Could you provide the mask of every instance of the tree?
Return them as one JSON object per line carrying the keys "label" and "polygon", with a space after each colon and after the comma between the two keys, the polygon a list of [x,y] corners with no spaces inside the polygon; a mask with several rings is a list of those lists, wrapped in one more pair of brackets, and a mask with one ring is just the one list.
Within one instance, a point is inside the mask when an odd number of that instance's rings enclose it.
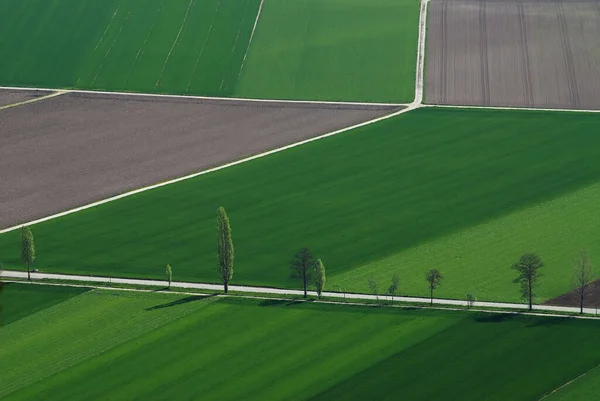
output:
{"label": "tree", "polygon": [[172,269],[169,263],[168,265],[167,263],[166,268],[166,273],[168,281],[168,287],[170,290],[172,278]]}
{"label": "tree", "polygon": [[223,207],[219,207],[217,214],[217,263],[219,272],[224,285],[224,293],[227,294],[229,282],[231,281],[233,274],[234,250],[232,241],[230,223],[226,212]]}
{"label": "tree", "polygon": [[594,277],[593,278],[592,264],[590,260],[589,255],[585,250],[582,250],[576,258],[573,264],[574,268],[574,273],[573,282],[575,291],[578,296],[580,303],[580,313],[583,314],[584,300],[588,290],[588,285],[593,281]]}
{"label": "tree", "polygon": [[320,298],[326,281],[326,275],[325,268],[321,260],[322,259],[318,259],[315,264],[315,280],[316,290],[319,298]]}
{"label": "tree", "polygon": [[436,269],[432,269],[426,273],[426,280],[427,280],[430,292],[430,295],[431,305],[433,305],[433,292],[440,284],[443,277],[440,272]]}
{"label": "tree", "polygon": [[21,259],[27,269],[28,277],[29,282],[31,279],[30,273],[31,267],[35,259],[35,247],[33,234],[28,226],[23,226],[21,229]]}
{"label": "tree", "polygon": [[[0,281],[0,301],[2,300],[2,297],[1,297],[3,289],[4,289],[4,285],[5,285],[3,281]],[[0,302],[0,317],[2,317],[2,303]],[[0,318],[0,327],[2,326],[2,322]]]}
{"label": "tree", "polygon": [[541,259],[537,254],[531,253],[526,253],[520,257],[520,259],[511,267],[518,272],[518,277],[513,280],[513,283],[519,283],[521,286],[521,293],[522,299],[528,302],[529,310],[532,310],[532,306],[534,295],[534,290],[538,282],[540,276],[539,269],[544,266]]}
{"label": "tree", "polygon": [[398,293],[399,287],[399,278],[397,274],[393,274],[391,284],[388,290],[388,294],[392,297],[392,303],[394,299],[394,296]]}
{"label": "tree", "polygon": [[472,293],[468,293],[466,296],[467,307],[470,308],[472,308],[473,307],[475,302],[476,302],[476,299]]}
{"label": "tree", "polygon": [[315,264],[314,258],[312,254],[308,248],[301,248],[295,255],[290,265],[292,272],[292,277],[301,279],[303,284],[304,298],[307,298],[307,287],[311,280],[312,276],[312,270]]}
{"label": "tree", "polygon": [[377,281],[373,278],[371,279],[369,279],[369,287],[371,291],[376,298],[376,302],[378,302],[378,285]]}

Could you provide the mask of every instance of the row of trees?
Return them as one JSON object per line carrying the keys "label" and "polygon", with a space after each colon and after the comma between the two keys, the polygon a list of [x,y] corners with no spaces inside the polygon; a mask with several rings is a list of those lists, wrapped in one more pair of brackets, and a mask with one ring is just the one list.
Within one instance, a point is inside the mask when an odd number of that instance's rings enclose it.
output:
{"label": "row of trees", "polygon": [[[307,296],[308,286],[314,282],[318,296],[321,297],[326,281],[326,272],[322,260],[314,257],[308,248],[301,248],[294,256],[290,264],[291,277],[301,280],[305,299]],[[228,293],[229,283],[233,277],[234,253],[230,223],[224,207],[219,207],[217,211],[217,269],[224,286],[224,292]],[[532,253],[526,253],[520,257],[518,261],[511,266],[518,273],[513,282],[519,284],[522,298],[527,302],[530,310],[532,310],[535,291],[541,277],[540,270],[544,265],[539,255]],[[590,284],[595,280],[589,255],[586,251],[581,251],[574,262],[574,270],[573,287],[578,297],[580,306],[580,313],[583,313],[584,300],[590,289]],[[33,233],[27,225],[21,228],[21,259],[27,270],[29,280],[31,280],[31,269],[36,257]],[[441,283],[443,276],[437,269],[432,269],[427,272],[425,277],[428,287],[432,305],[434,291]],[[393,298],[399,291],[400,280],[397,274],[394,274],[386,294]],[[369,288],[375,296],[380,293],[378,285],[374,279],[369,279]],[[170,288],[172,278],[172,266],[166,265],[166,273]],[[467,303],[472,306],[476,298],[471,294],[467,294]]]}

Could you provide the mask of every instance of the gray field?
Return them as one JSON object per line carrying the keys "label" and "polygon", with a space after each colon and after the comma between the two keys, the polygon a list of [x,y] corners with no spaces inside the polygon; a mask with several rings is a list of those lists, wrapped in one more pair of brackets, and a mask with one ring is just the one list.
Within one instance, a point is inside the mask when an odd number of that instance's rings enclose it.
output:
{"label": "gray field", "polygon": [[299,105],[245,102],[228,102],[125,96],[68,94],[0,111],[0,216],[0,229],[86,204],[137,188],[185,175],[348,126],[389,113],[392,109],[388,107],[362,107]]}
{"label": "gray field", "polygon": [[432,0],[429,7],[425,102],[432,104],[503,106],[583,109],[600,109],[600,1],[510,0]]}
{"label": "gray field", "polygon": [[52,92],[31,91],[17,90],[0,90],[0,107],[25,101],[34,98],[51,94]]}

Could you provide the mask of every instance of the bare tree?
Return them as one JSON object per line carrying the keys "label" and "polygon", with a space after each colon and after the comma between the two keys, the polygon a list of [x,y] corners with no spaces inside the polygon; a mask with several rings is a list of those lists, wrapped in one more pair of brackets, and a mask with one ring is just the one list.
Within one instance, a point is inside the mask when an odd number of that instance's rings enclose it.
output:
{"label": "bare tree", "polygon": [[538,270],[544,266],[544,265],[541,259],[537,254],[531,253],[526,253],[520,257],[520,259],[511,267],[518,272],[519,276],[512,281],[515,283],[519,283],[521,286],[521,293],[522,299],[528,302],[529,310],[532,310],[532,306],[535,288],[541,275]]}
{"label": "bare tree", "polygon": [[307,288],[312,278],[312,274],[315,263],[314,257],[308,248],[301,248],[295,255],[290,265],[292,272],[292,277],[301,279],[303,284],[304,298],[307,298]]}
{"label": "bare tree", "polygon": [[430,292],[430,295],[431,305],[433,305],[433,292],[440,284],[443,277],[440,272],[436,269],[432,269],[426,273],[426,280],[428,284]]}
{"label": "bare tree", "polygon": [[576,294],[577,293],[580,303],[580,314],[583,314],[584,300],[589,288],[589,284],[591,284],[594,279],[592,268],[592,264],[588,252],[583,249],[575,259],[573,265],[574,269],[573,276],[573,283]]}
{"label": "bare tree", "polygon": [[379,301],[378,296],[378,285],[377,281],[373,278],[371,278],[368,283],[369,285],[369,287],[373,295],[375,295],[376,299],[376,303],[377,302]]}
{"label": "bare tree", "polygon": [[470,308],[472,308],[473,307],[475,302],[476,302],[476,298],[475,297],[472,293],[468,293],[466,296],[467,307]]}
{"label": "bare tree", "polygon": [[399,289],[399,284],[400,280],[398,275],[396,273],[392,276],[392,280],[389,288],[388,289],[388,295],[390,295],[393,303],[394,300],[394,296],[398,293]]}

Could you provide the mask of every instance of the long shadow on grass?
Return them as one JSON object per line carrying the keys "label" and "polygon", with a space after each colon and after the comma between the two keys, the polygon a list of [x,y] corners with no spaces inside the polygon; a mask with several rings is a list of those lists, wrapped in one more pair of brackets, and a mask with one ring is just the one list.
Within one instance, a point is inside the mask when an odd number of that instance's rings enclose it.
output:
{"label": "long shadow on grass", "polygon": [[146,309],[146,311],[150,311],[155,310],[167,308],[188,303],[203,300],[217,295],[215,294],[211,295],[204,295],[190,296],[183,298],[167,303],[154,306]]}
{"label": "long shadow on grass", "polygon": [[501,323],[510,320],[514,319],[514,318],[519,315],[511,313],[482,313],[474,318],[475,321],[479,323]]}
{"label": "long shadow on grass", "polygon": [[280,299],[282,300],[272,299],[267,299],[260,302],[259,306],[265,307],[274,306],[278,307],[287,306],[292,306],[302,304],[306,302],[311,302],[312,300],[303,301],[301,300],[288,300]]}

